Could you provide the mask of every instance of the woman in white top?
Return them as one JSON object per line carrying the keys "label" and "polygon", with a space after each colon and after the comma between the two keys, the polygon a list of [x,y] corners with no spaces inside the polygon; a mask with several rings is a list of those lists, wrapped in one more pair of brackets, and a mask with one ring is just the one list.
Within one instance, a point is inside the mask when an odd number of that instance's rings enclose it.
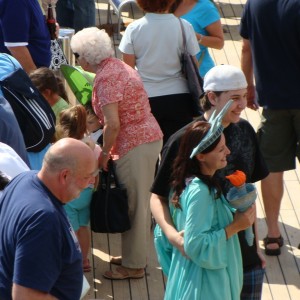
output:
{"label": "woman in white top", "polygon": [[[159,124],[164,134],[164,142],[176,131],[191,121],[194,114],[192,107],[192,100],[188,90],[187,82],[182,73],[181,59],[181,55],[183,51],[183,41],[181,27],[178,18],[168,12],[169,8],[173,4],[174,0],[137,0],[138,5],[147,13],[144,17],[135,21],[128,26],[122,39],[119,48],[123,55],[124,62],[134,68],[136,67],[142,79],[149,98],[152,112]],[[199,46],[192,26],[187,22],[183,20],[183,26],[185,31],[187,47],[187,51],[194,56],[199,52]]]}

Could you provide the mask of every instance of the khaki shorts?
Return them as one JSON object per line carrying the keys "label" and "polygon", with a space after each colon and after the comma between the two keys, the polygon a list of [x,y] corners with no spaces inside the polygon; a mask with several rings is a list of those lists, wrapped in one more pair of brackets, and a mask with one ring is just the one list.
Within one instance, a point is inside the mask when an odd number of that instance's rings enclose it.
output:
{"label": "khaki shorts", "polygon": [[260,149],[265,159],[270,172],[280,172],[295,169],[296,165],[295,157],[300,158],[300,149],[299,145],[300,137],[300,109],[288,110],[281,110],[263,109],[261,125],[257,132]]}

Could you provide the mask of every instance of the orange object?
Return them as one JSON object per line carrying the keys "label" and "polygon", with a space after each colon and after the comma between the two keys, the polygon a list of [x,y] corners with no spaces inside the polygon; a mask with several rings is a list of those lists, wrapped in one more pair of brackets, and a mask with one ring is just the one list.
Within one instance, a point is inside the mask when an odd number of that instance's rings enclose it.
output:
{"label": "orange object", "polygon": [[236,187],[242,186],[246,181],[246,177],[245,173],[239,170],[237,170],[232,174],[225,177],[232,183],[230,184],[234,185]]}

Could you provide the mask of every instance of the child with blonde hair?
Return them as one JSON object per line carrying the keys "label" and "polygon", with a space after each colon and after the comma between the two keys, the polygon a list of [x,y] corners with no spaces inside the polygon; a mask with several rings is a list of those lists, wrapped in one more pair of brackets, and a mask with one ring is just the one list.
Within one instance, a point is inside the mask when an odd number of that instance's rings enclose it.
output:
{"label": "child with blonde hair", "polygon": [[[65,205],[64,207],[69,218],[71,224],[76,234],[82,251],[83,267],[84,272],[91,272],[91,266],[88,257],[90,246],[90,232],[89,228],[90,212],[90,204],[94,187],[95,186],[90,186],[81,192],[79,198],[73,200]],[[93,140],[86,136],[87,129],[86,125],[87,121],[87,114],[83,105],[76,105],[72,107],[62,111],[59,116],[59,122],[56,128],[56,136],[57,140],[65,137],[69,137],[81,140],[91,147],[95,154],[95,159],[98,159],[101,151],[100,146],[94,143]]]}

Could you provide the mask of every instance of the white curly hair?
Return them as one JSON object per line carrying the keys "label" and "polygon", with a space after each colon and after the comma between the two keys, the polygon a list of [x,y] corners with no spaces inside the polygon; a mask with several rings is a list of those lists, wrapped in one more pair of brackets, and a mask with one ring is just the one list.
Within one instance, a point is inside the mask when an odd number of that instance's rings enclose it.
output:
{"label": "white curly hair", "polygon": [[77,53],[80,57],[84,58],[90,65],[97,65],[103,60],[114,55],[114,53],[111,40],[109,36],[105,31],[106,30],[101,30],[96,27],[89,27],[77,32],[72,38],[70,43],[73,53]]}

